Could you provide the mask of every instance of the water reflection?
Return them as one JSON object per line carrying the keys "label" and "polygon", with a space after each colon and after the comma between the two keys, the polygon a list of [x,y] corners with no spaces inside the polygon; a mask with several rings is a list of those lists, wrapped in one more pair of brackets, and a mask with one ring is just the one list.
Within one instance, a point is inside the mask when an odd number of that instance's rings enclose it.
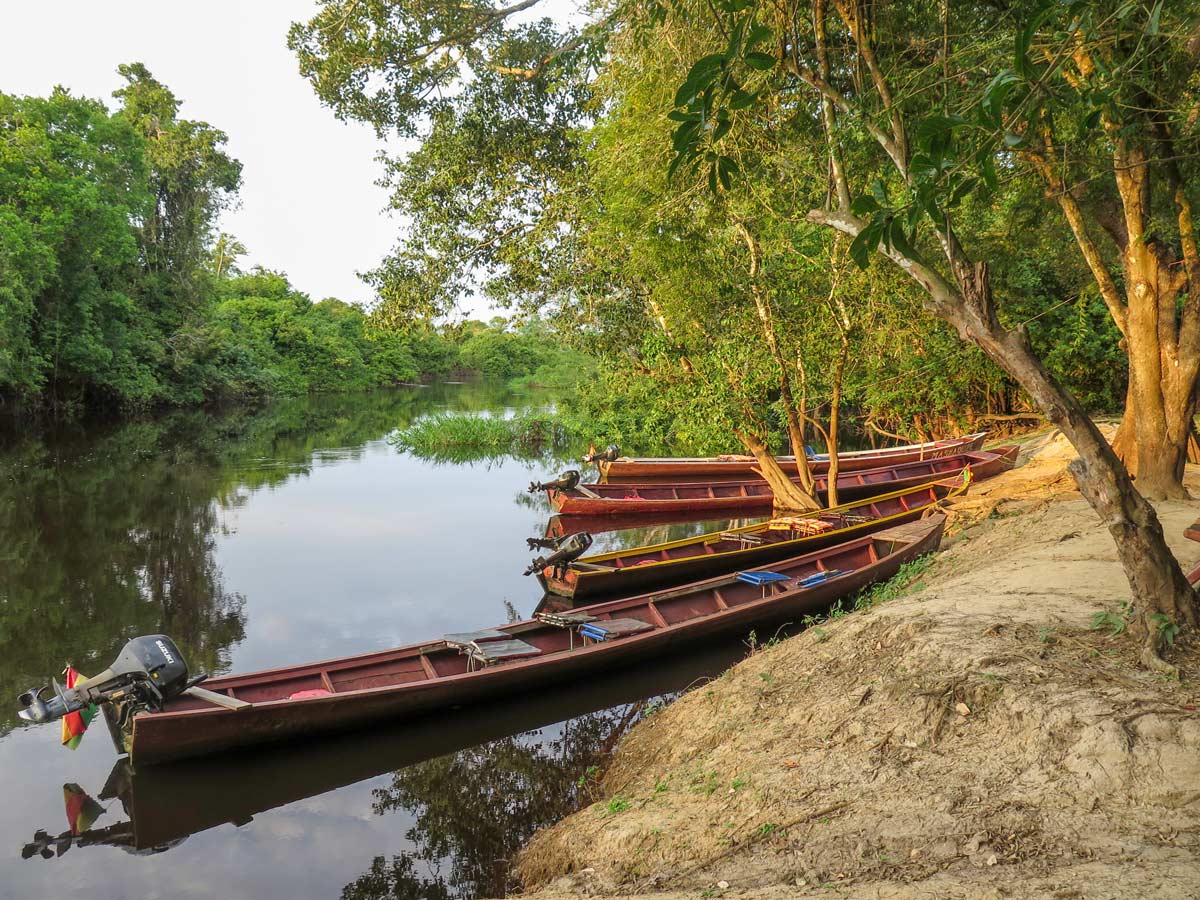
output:
{"label": "water reflection", "polygon": [[72,661],[82,672],[93,672],[107,664],[132,634],[163,632],[172,634],[196,666],[216,671],[228,665],[228,648],[245,636],[244,596],[227,588],[212,555],[219,515],[212,499],[223,490],[221,470],[207,462],[201,449],[186,450],[169,422],[121,428],[96,441],[27,437],[0,453],[0,541],[5,557],[0,568],[0,666],[0,734],[9,731],[16,722],[14,698],[18,692],[47,679],[46,664]]}
{"label": "water reflection", "polygon": [[725,643],[700,648],[682,658],[628,669],[619,680],[564,685],[515,702],[488,704],[421,719],[402,727],[353,733],[293,748],[134,770],[124,758],[116,763],[95,796],[109,804],[103,814],[125,820],[98,823],[98,810],[78,828],[79,788],[67,795],[68,828],[60,831],[45,822],[37,822],[20,855],[37,863],[104,846],[139,855],[157,854],[179,846],[191,836],[229,822],[241,829],[265,812],[389,772],[387,779],[372,789],[371,811],[385,822],[395,816],[412,823],[405,832],[406,852],[374,855],[367,870],[345,886],[344,898],[499,897],[509,888],[509,866],[519,847],[537,830],[573,810],[589,784],[592,767],[602,764],[617,742],[647,709],[646,698],[671,696],[716,674],[746,653],[745,645]]}
{"label": "water reflection", "polygon": [[[250,411],[189,412],[115,426],[90,425],[45,432],[0,430],[0,787],[0,900],[52,895],[59,898],[104,896],[279,897],[495,895],[507,876],[497,861],[574,800],[579,768],[617,732],[637,699],[679,687],[662,666],[613,678],[387,731],[235,757],[218,764],[121,774],[101,723],[94,726],[77,752],[58,747],[58,725],[15,728],[15,696],[70,662],[86,673],[107,665],[132,634],[162,632],[175,636],[196,669],[245,671],[380,649],[531,614],[541,592],[521,572],[529,560],[524,538],[544,533],[550,513],[541,496],[524,499],[523,485],[561,467],[558,460],[436,465],[398,453],[385,439],[394,429],[442,408],[505,415],[541,401],[473,384],[297,400]],[[65,823],[63,785],[75,785],[107,807],[57,855]],[[643,543],[646,532],[605,538]]]}

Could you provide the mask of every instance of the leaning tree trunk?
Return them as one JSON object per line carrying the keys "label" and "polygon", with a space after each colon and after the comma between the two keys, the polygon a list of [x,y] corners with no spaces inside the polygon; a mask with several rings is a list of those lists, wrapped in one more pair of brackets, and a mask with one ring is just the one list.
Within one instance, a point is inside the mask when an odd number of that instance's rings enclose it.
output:
{"label": "leaning tree trunk", "polygon": [[[977,344],[1021,385],[1051,422],[1061,429],[1080,456],[1068,466],[1081,492],[1110,531],[1132,591],[1134,607],[1138,615],[1133,627],[1145,637],[1141,661],[1149,667],[1159,669],[1166,667],[1158,655],[1164,642],[1156,615],[1166,615],[1171,622],[1198,626],[1196,595],[1166,543],[1155,509],[1136,489],[1126,469],[1077,400],[1057,382],[1031,348],[1024,329],[1008,330],[971,302],[946,316],[962,333]],[[986,266],[978,265],[975,271],[976,281],[986,281]]]}
{"label": "leaning tree trunk", "polygon": [[805,491],[782,470],[777,461],[763,442],[757,435],[747,432],[736,432],[739,438],[755,457],[758,463],[757,473],[766,480],[772,491],[775,512],[809,511],[822,508],[816,499]]}
{"label": "leaning tree trunk", "polygon": [[[941,235],[958,287],[927,266],[889,246],[878,249],[926,290],[930,307],[957,330],[961,337],[980,346],[989,357],[1016,380],[1047,418],[1062,431],[1079,455],[1069,466],[1082,494],[1110,531],[1131,589],[1135,631],[1143,637],[1142,663],[1152,669],[1176,671],[1159,657],[1165,638],[1157,617],[1194,628],[1200,623],[1196,595],[1166,543],[1156,511],[1134,486],[1132,478],[1076,398],[1059,384],[1031,348],[1025,328],[1008,329],[999,322],[989,283],[987,264],[968,261],[950,230]],[[847,211],[811,210],[809,220],[857,236],[865,223]]]}

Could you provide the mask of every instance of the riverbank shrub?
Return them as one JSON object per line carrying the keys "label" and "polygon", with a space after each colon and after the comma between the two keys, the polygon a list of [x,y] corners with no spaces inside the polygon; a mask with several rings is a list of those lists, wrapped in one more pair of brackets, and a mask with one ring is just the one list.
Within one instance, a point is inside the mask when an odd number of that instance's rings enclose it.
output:
{"label": "riverbank shrub", "polygon": [[368,311],[335,298],[316,300],[291,285],[284,274],[257,267],[246,273],[237,265],[246,248],[216,229],[219,213],[236,200],[242,165],[225,152],[226,134],[206,123],[178,118],[180,101],[140,63],[119,67],[124,80],[113,107],[57,89],[47,98],[0,95],[0,245],[0,406],[67,416],[98,411],[134,412],[154,408],[316,393],[356,391],[468,371],[507,380],[545,370],[541,380],[565,383],[564,365],[560,340],[539,321],[515,328],[503,319],[447,326],[416,319],[385,328]]}
{"label": "riverbank shrub", "polygon": [[508,419],[450,413],[442,413],[419,420],[392,435],[390,442],[399,449],[423,459],[456,462],[472,459],[508,456],[532,458],[567,449],[577,436],[554,414],[540,412],[523,414]]}

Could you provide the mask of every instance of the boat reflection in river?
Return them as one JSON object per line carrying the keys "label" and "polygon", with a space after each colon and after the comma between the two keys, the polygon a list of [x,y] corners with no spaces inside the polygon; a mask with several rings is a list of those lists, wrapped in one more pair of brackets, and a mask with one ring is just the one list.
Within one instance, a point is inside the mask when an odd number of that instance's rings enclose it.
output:
{"label": "boat reflection in river", "polygon": [[480,705],[386,729],[351,733],[302,747],[264,750],[133,771],[125,758],[118,760],[98,794],[110,814],[119,807],[128,820],[79,829],[68,799],[68,820],[73,827],[57,834],[41,825],[21,853],[25,859],[57,858],[73,848],[108,846],[139,854],[161,853],[199,832],[224,824],[250,826],[256,815],[389,772],[391,783],[373,790],[373,813],[411,812],[415,822],[405,836],[415,851],[390,857],[375,856],[370,870],[346,887],[343,898],[502,896],[508,887],[510,859],[534,831],[561,818],[586,798],[592,776],[625,732],[647,711],[646,698],[674,695],[721,672],[747,652],[744,644],[720,643],[668,661],[625,669],[618,681],[597,681],[554,688],[514,702]]}

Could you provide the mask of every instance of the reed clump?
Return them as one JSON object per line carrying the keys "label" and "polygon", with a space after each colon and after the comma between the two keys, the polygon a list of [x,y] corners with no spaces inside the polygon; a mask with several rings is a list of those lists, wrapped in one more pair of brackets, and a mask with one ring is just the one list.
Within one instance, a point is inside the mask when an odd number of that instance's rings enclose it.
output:
{"label": "reed clump", "polygon": [[421,419],[394,434],[390,440],[396,447],[417,457],[437,461],[458,461],[509,456],[526,459],[536,458],[566,448],[573,436],[569,428],[552,413],[530,413],[508,418],[496,418],[445,412]]}

